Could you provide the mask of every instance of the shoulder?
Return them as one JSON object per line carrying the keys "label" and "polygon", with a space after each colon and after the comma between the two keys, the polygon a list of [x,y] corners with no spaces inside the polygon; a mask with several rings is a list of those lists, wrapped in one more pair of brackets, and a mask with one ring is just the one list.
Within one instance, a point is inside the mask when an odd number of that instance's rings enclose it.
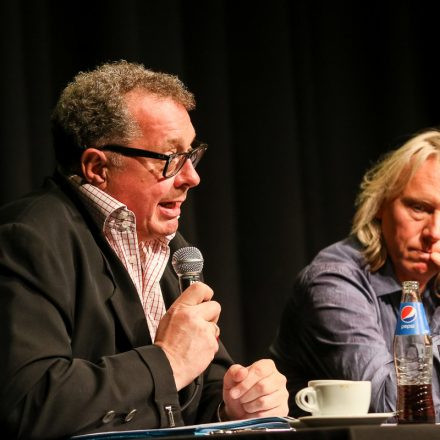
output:
{"label": "shoulder", "polygon": [[304,268],[297,278],[295,285],[295,295],[297,299],[302,298],[319,302],[326,301],[331,297],[331,301],[340,301],[344,302],[362,298],[370,303],[375,302],[375,295],[372,283],[372,275],[362,253],[362,247],[358,241],[350,237],[342,241],[336,243],[326,248],[319,252],[310,264]]}
{"label": "shoulder", "polygon": [[0,235],[2,243],[13,254],[14,250],[27,253],[33,251],[40,253],[50,248],[54,250],[62,251],[75,241],[71,238],[76,235],[81,236],[80,241],[90,240],[93,226],[91,222],[85,220],[84,209],[54,182],[50,182],[39,190],[22,197],[1,207],[0,212]]}
{"label": "shoulder", "polygon": [[318,253],[312,261],[303,271],[303,275],[309,278],[313,278],[321,274],[330,273],[345,275],[364,274],[369,273],[369,268],[363,256],[361,244],[353,237],[348,238],[335,243],[325,248]]}
{"label": "shoulder", "polygon": [[53,222],[54,219],[60,216],[74,215],[77,211],[72,200],[60,187],[50,180],[48,180],[44,187],[23,196],[18,199],[4,205],[0,209],[0,225],[11,223],[33,224],[37,225],[43,223]]}

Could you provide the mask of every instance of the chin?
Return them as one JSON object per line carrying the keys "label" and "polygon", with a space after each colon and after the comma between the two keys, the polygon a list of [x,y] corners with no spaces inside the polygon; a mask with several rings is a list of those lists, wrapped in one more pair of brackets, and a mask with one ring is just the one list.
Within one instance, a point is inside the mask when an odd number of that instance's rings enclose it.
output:
{"label": "chin", "polygon": [[429,264],[424,263],[420,263],[415,265],[410,269],[412,269],[409,274],[413,278],[422,282],[428,280],[437,273]]}
{"label": "chin", "polygon": [[409,272],[410,277],[413,273],[414,275],[414,276],[427,274],[426,273],[428,272],[428,267],[425,265],[427,264],[418,264],[413,267]]}
{"label": "chin", "polygon": [[178,228],[178,221],[174,222],[171,222],[167,224],[167,225],[160,229],[161,231],[161,236],[165,237],[172,234],[176,233]]}

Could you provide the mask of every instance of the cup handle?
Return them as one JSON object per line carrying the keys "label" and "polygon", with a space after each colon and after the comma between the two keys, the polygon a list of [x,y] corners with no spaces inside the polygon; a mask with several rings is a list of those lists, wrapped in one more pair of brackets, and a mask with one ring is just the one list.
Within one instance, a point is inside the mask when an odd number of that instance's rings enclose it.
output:
{"label": "cup handle", "polygon": [[316,392],[313,387],[306,387],[297,392],[295,399],[297,405],[302,409],[307,412],[313,413],[318,411]]}

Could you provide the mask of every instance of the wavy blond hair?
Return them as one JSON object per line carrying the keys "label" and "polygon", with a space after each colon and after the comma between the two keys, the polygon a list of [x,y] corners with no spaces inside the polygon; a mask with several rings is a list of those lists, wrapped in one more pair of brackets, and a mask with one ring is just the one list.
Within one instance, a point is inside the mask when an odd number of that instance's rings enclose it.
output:
{"label": "wavy blond hair", "polygon": [[416,171],[429,157],[434,156],[440,161],[440,131],[436,129],[430,129],[412,137],[402,146],[386,155],[364,175],[356,201],[356,210],[353,221],[351,233],[355,235],[364,246],[364,255],[370,266],[370,270],[374,272],[384,265],[387,257],[387,250],[382,235],[380,222],[377,218],[377,214],[384,202],[391,200],[401,193]]}

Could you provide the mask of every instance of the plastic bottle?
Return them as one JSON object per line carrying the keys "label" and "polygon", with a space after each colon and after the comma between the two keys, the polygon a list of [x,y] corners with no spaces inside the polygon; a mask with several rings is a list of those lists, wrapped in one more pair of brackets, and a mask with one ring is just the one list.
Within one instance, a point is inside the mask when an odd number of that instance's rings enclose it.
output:
{"label": "plastic bottle", "polygon": [[402,294],[399,313],[394,340],[394,361],[397,378],[397,413],[398,423],[435,423],[435,411],[432,396],[432,343],[428,324],[423,305],[420,298],[418,281],[403,281],[402,286]]}

